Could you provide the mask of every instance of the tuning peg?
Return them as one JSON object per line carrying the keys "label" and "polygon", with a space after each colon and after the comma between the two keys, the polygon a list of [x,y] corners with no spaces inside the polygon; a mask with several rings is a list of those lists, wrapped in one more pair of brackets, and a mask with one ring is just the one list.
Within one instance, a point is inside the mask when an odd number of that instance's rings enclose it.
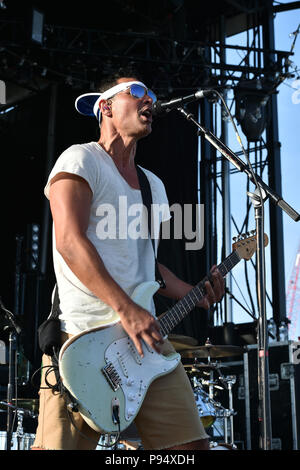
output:
{"label": "tuning peg", "polygon": [[256,230],[251,230],[250,232],[253,236],[256,232]]}
{"label": "tuning peg", "polygon": [[234,238],[233,236],[233,240],[235,243],[238,239],[239,238],[235,236]]}

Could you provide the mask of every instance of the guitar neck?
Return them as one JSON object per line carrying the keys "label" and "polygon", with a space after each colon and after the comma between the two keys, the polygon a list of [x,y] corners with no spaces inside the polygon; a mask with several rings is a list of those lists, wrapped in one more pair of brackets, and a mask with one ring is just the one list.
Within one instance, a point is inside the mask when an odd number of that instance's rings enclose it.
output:
{"label": "guitar neck", "polygon": [[[206,295],[205,282],[209,279],[206,277],[201,281],[177,303],[166,312],[163,315],[159,320],[163,337],[164,336],[168,335],[173,329],[176,326],[187,316],[202,299]],[[225,260],[218,265],[218,269],[224,278],[228,273],[241,259],[236,251],[233,251]]]}

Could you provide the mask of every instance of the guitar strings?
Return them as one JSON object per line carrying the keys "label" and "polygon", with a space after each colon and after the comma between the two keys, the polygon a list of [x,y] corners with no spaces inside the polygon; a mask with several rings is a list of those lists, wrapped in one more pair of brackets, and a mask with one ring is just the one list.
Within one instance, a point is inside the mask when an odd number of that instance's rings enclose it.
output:
{"label": "guitar strings", "polygon": [[[128,350],[121,355],[117,358],[109,362],[115,369],[119,369],[120,360],[125,360],[134,355],[133,354],[131,349],[134,348],[136,349],[134,344],[130,337],[126,338],[129,342],[128,346]],[[181,311],[177,305],[173,306],[170,310],[174,310],[174,316],[176,316],[178,321],[181,321],[180,315],[184,314],[185,316],[186,312],[183,303],[183,308],[184,312]],[[188,308],[194,307],[195,303],[191,297],[185,299]],[[194,287],[191,291],[198,290],[200,293],[201,297],[203,297],[203,291],[202,293],[201,288],[200,283]],[[170,318],[170,323],[167,319],[168,326],[170,325],[172,329],[177,324],[177,320],[173,326],[172,321]],[[162,319],[166,319],[165,315]],[[141,361],[144,358],[140,357]],[[142,341],[144,344],[145,342],[143,339]],[[145,345],[146,349],[149,347]],[[138,354],[137,350],[135,354]],[[187,298],[190,293],[186,296]],[[150,349],[152,347],[149,345]],[[176,311],[177,308],[179,311]],[[121,367],[122,370],[122,364]]]}
{"label": "guitar strings", "polygon": [[[188,309],[188,310],[195,307],[197,302],[200,301],[205,295],[205,291],[204,282],[207,280],[211,280],[211,276],[210,274],[206,277],[195,286],[191,290],[188,294],[175,305],[169,309],[169,312],[173,310],[173,315],[175,318],[175,324],[172,323],[172,318],[168,319],[165,315],[162,317],[162,321],[166,319],[168,328],[170,325],[171,327],[170,331],[181,321],[188,312],[185,308],[185,305]],[[130,351],[131,348],[135,348],[133,341],[128,337],[130,344],[127,351],[122,355],[118,358],[110,362],[111,365],[117,370],[120,360],[125,360],[132,356],[132,351]],[[193,293],[197,301],[192,298]],[[184,308],[181,311],[179,304]],[[227,266],[225,271],[228,272]],[[196,291],[199,291],[197,296]],[[162,324],[162,331],[164,328]],[[145,342],[144,340],[141,341]],[[122,364],[121,367],[122,370]]]}
{"label": "guitar strings", "polygon": [[[209,276],[203,280],[199,283],[179,302],[177,304],[170,308],[169,312],[173,310],[173,315],[175,318],[175,324],[173,325],[171,317],[169,320],[165,315],[162,318],[161,324],[165,319],[168,327],[171,326],[170,332],[178,322],[182,320],[181,316],[183,315],[183,319],[188,312],[185,308],[185,305],[189,310],[195,307],[196,303],[192,296],[194,294],[198,302],[199,300],[198,296],[195,293],[197,290],[200,294],[200,299],[205,296],[205,291],[204,282],[206,279],[209,280]],[[138,353],[132,340],[128,335],[127,339],[128,343],[128,350],[112,361],[108,362],[107,365],[111,365],[114,369],[121,381],[122,386],[122,380],[120,375],[118,371],[121,369],[126,377],[123,366],[120,362],[126,360],[130,357],[134,356],[133,351],[133,347],[136,351],[136,355]],[[148,345],[146,345],[145,340],[141,340],[145,345],[148,350]],[[183,306],[183,310],[184,311],[180,310],[179,304]],[[143,358],[139,355],[139,357],[142,362]],[[162,330],[164,330],[164,326],[162,323]],[[152,347],[149,345],[150,349]]]}

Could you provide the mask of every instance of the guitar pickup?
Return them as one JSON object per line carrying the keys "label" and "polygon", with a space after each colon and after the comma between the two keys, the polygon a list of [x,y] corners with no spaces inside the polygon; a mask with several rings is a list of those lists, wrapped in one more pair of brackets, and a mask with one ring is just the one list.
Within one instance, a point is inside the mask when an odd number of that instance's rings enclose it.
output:
{"label": "guitar pickup", "polygon": [[107,381],[113,390],[113,391],[117,391],[119,388],[121,384],[121,379],[117,372],[112,364],[113,363],[108,363],[108,364],[101,369],[101,370]]}
{"label": "guitar pickup", "polygon": [[129,374],[128,376],[128,370],[127,370],[125,362],[123,357],[121,356],[118,357],[119,364],[125,377],[128,378]]}
{"label": "guitar pickup", "polygon": [[135,361],[138,365],[142,365],[142,360],[134,345],[130,339],[128,342],[128,346],[131,353]]}

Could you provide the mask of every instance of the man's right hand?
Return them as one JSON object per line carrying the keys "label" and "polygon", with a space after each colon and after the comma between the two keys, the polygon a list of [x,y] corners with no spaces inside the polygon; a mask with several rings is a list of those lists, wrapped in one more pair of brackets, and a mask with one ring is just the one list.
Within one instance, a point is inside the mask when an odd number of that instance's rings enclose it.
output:
{"label": "man's right hand", "polygon": [[133,342],[140,356],[143,357],[142,340],[157,352],[160,353],[159,345],[163,343],[163,338],[160,331],[160,326],[158,321],[146,310],[133,302],[128,307],[125,312],[121,314],[119,312],[120,319],[123,327]]}

